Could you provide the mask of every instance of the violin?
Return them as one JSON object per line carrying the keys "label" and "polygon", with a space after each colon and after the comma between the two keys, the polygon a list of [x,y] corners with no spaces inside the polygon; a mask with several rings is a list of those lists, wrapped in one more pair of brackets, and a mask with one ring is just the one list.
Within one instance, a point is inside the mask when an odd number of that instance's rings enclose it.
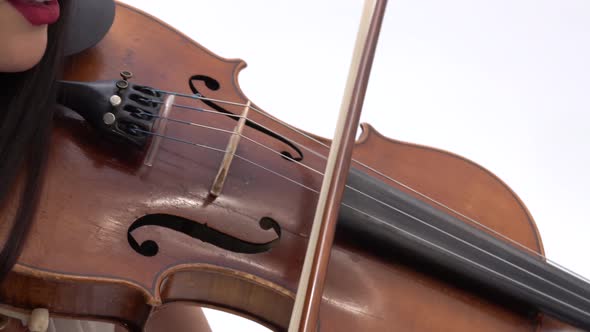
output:
{"label": "violin", "polygon": [[[154,311],[172,302],[189,302],[212,306],[243,315],[275,330],[287,330],[330,141],[287,124],[263,110],[241,91],[238,76],[245,62],[222,58],[164,23],[132,7],[119,3],[114,26],[99,45],[68,60],[60,100],[65,107],[57,115],[42,198],[35,221],[19,261],[0,289],[1,302],[15,309],[47,308],[53,315],[111,321],[140,332]],[[445,331],[552,331],[590,328],[589,283],[548,263],[533,219],[520,199],[505,183],[481,166],[455,154],[433,148],[391,140],[366,123],[354,149],[324,289],[318,324],[319,331]],[[235,137],[232,161],[225,162],[230,140]]]}

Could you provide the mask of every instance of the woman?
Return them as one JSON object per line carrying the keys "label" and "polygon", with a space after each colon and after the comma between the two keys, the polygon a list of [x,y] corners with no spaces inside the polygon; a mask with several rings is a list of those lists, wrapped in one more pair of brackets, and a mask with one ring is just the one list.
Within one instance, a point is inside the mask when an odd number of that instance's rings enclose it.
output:
{"label": "woman", "polygon": [[[114,15],[114,5],[112,0],[58,0],[0,0],[0,203],[15,202],[14,188],[19,194],[18,209],[11,215],[3,215],[0,219],[0,225],[5,231],[0,234],[9,234],[3,241],[4,245],[0,253],[0,281],[4,278],[16,261],[26,237],[39,196],[39,185],[43,172],[56,97],[56,81],[60,76],[63,56],[79,52],[93,45],[101,39],[112,23]],[[203,312],[184,307],[171,312],[161,311],[154,317],[151,330],[157,331],[164,326],[178,331],[187,330],[191,327],[201,331],[209,331]],[[105,332],[114,330],[113,325],[61,320],[51,320],[50,331],[84,331]],[[10,326],[0,326],[5,331],[18,331],[23,329],[19,322],[5,320]]]}
{"label": "woman", "polygon": [[[55,81],[60,70],[63,53],[63,35],[65,19],[59,20],[60,8],[56,1],[35,3],[18,0],[1,0],[0,5],[0,40],[2,44],[0,51],[0,126],[2,134],[0,138],[0,202],[6,202],[18,177],[21,190],[20,205],[11,222],[12,226],[0,255],[0,279],[4,277],[14,264],[23,243],[37,201],[38,183],[41,176],[47,149],[45,145],[50,131],[52,112],[55,101]],[[67,17],[67,0],[62,5],[62,17]],[[3,225],[10,221],[4,220]],[[18,170],[24,170],[21,175]]]}

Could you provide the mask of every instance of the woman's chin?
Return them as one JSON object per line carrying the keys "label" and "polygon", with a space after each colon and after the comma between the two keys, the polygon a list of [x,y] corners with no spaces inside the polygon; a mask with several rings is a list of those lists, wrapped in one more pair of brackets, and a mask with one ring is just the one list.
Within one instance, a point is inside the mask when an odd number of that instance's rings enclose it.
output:
{"label": "woman's chin", "polygon": [[42,59],[45,53],[47,45],[47,32],[40,34],[38,34],[32,38],[25,38],[17,40],[13,40],[7,43],[10,47],[5,47],[0,53],[0,72],[24,72],[36,66]]}

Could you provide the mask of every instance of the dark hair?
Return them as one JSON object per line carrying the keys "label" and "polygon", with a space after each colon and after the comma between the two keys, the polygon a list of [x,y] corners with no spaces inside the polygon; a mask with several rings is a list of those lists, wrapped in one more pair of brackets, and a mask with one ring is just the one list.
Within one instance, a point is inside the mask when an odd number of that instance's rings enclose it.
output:
{"label": "dark hair", "polygon": [[34,68],[22,73],[0,73],[0,209],[7,211],[7,203],[21,175],[25,176],[20,196],[18,208],[4,246],[0,252],[0,281],[4,279],[15,263],[19,256],[28,233],[38,202],[52,125],[52,121],[56,100],[56,81],[62,70],[64,25],[67,17],[69,0],[59,0],[63,11],[60,20],[49,27],[47,49],[41,61]]}

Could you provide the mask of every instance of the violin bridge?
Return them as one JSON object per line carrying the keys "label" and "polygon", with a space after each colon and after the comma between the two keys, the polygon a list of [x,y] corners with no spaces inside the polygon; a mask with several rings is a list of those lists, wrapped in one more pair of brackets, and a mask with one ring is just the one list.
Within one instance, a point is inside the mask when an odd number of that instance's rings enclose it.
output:
{"label": "violin bridge", "polygon": [[252,102],[248,101],[245,107],[230,139],[226,148],[224,157],[216,176],[214,181],[209,191],[210,195],[217,197],[221,194],[229,169],[240,141],[242,132],[246,122],[251,103]]}

